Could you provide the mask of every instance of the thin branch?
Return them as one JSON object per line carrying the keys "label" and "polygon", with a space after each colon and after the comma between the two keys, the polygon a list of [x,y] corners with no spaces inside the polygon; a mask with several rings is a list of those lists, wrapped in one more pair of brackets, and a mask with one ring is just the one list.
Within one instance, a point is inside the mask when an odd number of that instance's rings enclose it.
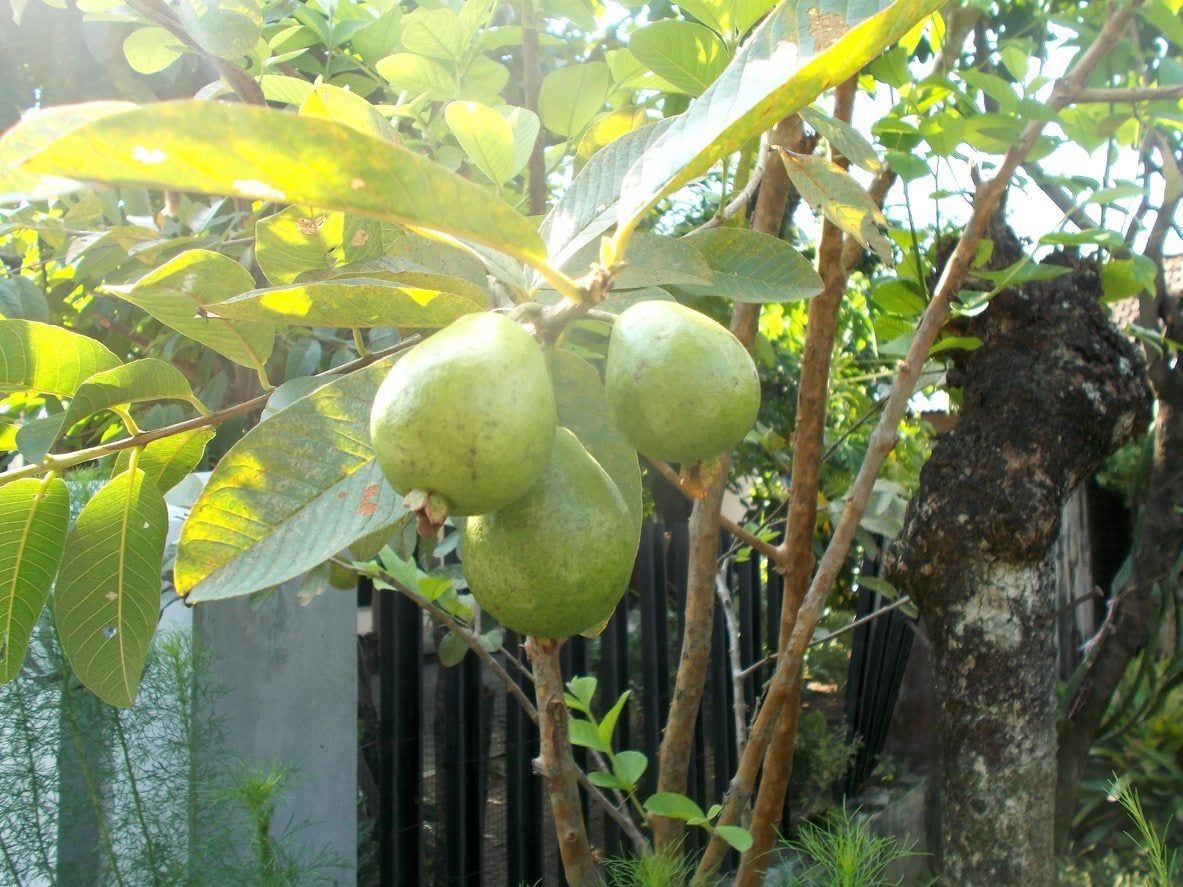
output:
{"label": "thin branch", "polygon": [[[719,526],[739,541],[755,550],[769,559],[775,564],[778,558],[778,549],[770,543],[760,538],[729,518],[721,514],[719,518]],[[668,482],[690,499],[696,498],[682,485],[681,476],[668,463],[643,456],[646,462]]]}
{"label": "thin branch", "polygon": [[1152,86],[1121,88],[1096,88],[1082,89],[1067,103],[1071,104],[1094,103],[1126,103],[1161,100],[1172,100],[1183,96],[1183,83],[1167,86]]}
{"label": "thin branch", "polygon": [[1034,182],[1044,193],[1068,218],[1080,230],[1089,230],[1097,227],[1097,223],[1092,220],[1084,209],[1077,204],[1068,191],[1053,182],[1035,161],[1026,161],[1021,165],[1023,170],[1029,174]]}
{"label": "thin branch", "polygon": [[756,164],[746,184],[719,212],[689,233],[693,234],[718,227],[728,220],[747,208],[753,196],[757,191],[763,179],[769,154],[766,135],[761,137],[757,153]]}
{"label": "thin branch", "polygon": [[[379,569],[370,573],[427,612],[436,622],[462,641],[506,688],[534,724],[538,725],[538,710],[519,685],[489,651],[481,644],[478,636],[461,624],[436,604],[402,584],[393,575]],[[621,829],[629,837],[638,853],[648,852],[648,843],[634,821],[627,814],[614,804],[580,771],[578,777],[579,784],[589,796]],[[535,676],[507,652],[507,658],[523,669],[525,675],[533,682]],[[334,563],[356,571],[353,564],[333,558]]]}
{"label": "thin branch", "polygon": [[[975,257],[978,246],[1018,166],[1031,151],[1047,124],[1046,120],[1032,120],[1005,155],[995,175],[977,186],[972,216],[946,264],[892,389],[831,539],[807,593],[785,655],[779,658],[738,768],[728,790],[718,825],[737,824],[752,795],[759,771],[781,713],[796,689],[805,651],[822,613],[830,590],[848,554],[883,463],[895,445],[897,429],[921,373],[927,355],[950,312],[951,301],[958,292]],[[1080,55],[1070,71],[1056,82],[1048,102],[1052,110],[1060,110],[1083,88],[1088,77],[1122,32],[1142,0],[1134,0],[1128,6],[1112,12],[1094,43]],[[701,883],[720,864],[728,847],[719,837],[712,835],[695,877]]]}
{"label": "thin branch", "polygon": [[562,640],[529,637],[525,645],[535,676],[535,691],[539,717],[540,753],[535,762],[535,770],[544,780],[550,800],[553,820],[566,880],[571,887],[593,887],[601,882],[586,831],[576,776],[579,769],[573,760],[568,729],[569,714],[566,706],[558,653]]}
{"label": "thin branch", "polygon": [[[525,108],[537,114],[541,81],[539,63],[539,33],[529,22],[525,2],[519,6],[522,29],[522,79]],[[528,204],[531,215],[542,215],[546,208],[547,189],[543,131],[541,127],[531,150],[527,171]]]}
{"label": "thin branch", "polygon": [[[50,470],[58,471],[128,449],[144,446],[154,441],[199,428],[216,426],[230,419],[263,407],[272,393],[266,392],[247,400],[209,414],[67,454],[46,456],[42,461],[0,473],[0,485],[25,477],[35,476]],[[414,335],[394,345],[317,374],[313,378],[340,376],[370,365],[383,358],[410,348],[421,340],[421,336]]]}
{"label": "thin branch", "polygon": [[716,574],[716,593],[722,606],[728,642],[728,653],[734,686],[733,701],[734,728],[737,746],[741,751],[746,741],[747,725],[747,709],[745,697],[741,687],[742,676],[744,672],[740,648],[740,630],[734,609],[732,595],[726,579],[726,568],[722,567]]}

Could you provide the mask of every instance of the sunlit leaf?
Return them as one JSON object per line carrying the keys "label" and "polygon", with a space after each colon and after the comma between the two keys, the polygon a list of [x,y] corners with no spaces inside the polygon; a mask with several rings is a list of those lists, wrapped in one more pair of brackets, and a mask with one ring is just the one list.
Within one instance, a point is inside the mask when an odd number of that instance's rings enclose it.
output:
{"label": "sunlit leaf", "polygon": [[249,271],[228,257],[208,250],[190,250],[175,257],[129,286],[110,286],[102,290],[144,310],[162,323],[243,366],[252,367],[261,365],[270,356],[274,339],[274,327],[266,324],[234,323],[205,315],[204,306],[223,300],[253,287],[254,281]]}
{"label": "sunlit leaf", "polygon": [[477,168],[496,184],[503,184],[516,174],[515,142],[513,129],[508,119],[497,111],[478,102],[450,102],[444,109],[445,120],[465,153]]}
{"label": "sunlit leaf", "polygon": [[193,603],[248,594],[292,578],[346,549],[357,539],[392,523],[402,511],[401,499],[386,484],[374,460],[369,440],[369,416],[374,394],[394,361],[387,360],[324,385],[253,428],[220,460],[182,529],[174,576],[177,589]]}
{"label": "sunlit leaf", "polygon": [[700,95],[726,67],[728,60],[727,50],[721,39],[706,27],[690,22],[674,20],[662,20],[644,27],[631,35],[628,48],[641,63],[681,91],[694,96]]}
{"label": "sunlit leaf", "polygon": [[184,54],[187,48],[184,43],[166,29],[159,27],[146,27],[134,30],[125,38],[123,46],[124,55],[132,69],[143,74],[152,74],[164,70]]}
{"label": "sunlit leaf", "polygon": [[335,121],[370,136],[383,140],[399,140],[387,119],[380,114],[369,101],[348,90],[322,83],[315,86],[304,99],[298,112],[301,116]]}
{"label": "sunlit leaf", "polygon": [[144,358],[91,375],[76,391],[62,420],[62,430],[67,430],[76,423],[102,410],[124,405],[162,400],[177,400],[192,401],[193,395],[190,384],[184,375],[170,363],[156,358]]}
{"label": "sunlit leaf", "polygon": [[97,341],[57,326],[22,320],[2,320],[0,326],[0,390],[29,390],[57,396],[71,396],[82,382],[95,373],[120,366],[120,360],[108,349]]}
{"label": "sunlit leaf", "polygon": [[[138,467],[162,494],[167,492],[197,468],[204,456],[206,446],[216,433],[213,428],[203,427],[170,435],[148,443],[139,454]],[[119,451],[112,473],[116,476],[126,470],[129,465],[131,450]]]}
{"label": "sunlit leaf", "polygon": [[457,86],[454,76],[437,61],[413,53],[395,53],[378,61],[375,67],[377,72],[397,90],[404,90],[413,96],[424,95],[433,100],[446,100],[453,97]]}
{"label": "sunlit leaf", "polygon": [[[360,277],[352,277],[250,291],[209,307],[210,314],[233,319],[304,326],[315,326],[429,328],[445,326],[462,315],[484,310],[485,301],[481,292],[477,291],[479,302],[472,299],[466,281],[452,279],[465,294]],[[426,278],[439,278],[425,273]]]}
{"label": "sunlit leaf", "polygon": [[202,49],[214,56],[235,61],[253,48],[261,36],[263,20],[258,0],[180,0],[179,8],[181,23]]}
{"label": "sunlit leaf", "polygon": [[539,113],[543,126],[554,133],[565,136],[576,136],[601,109],[607,97],[611,84],[611,72],[607,64],[601,61],[570,65],[553,71],[543,79],[539,99]]}
{"label": "sunlit leaf", "polygon": [[721,157],[734,152],[788,114],[808,106],[821,93],[853,76],[871,59],[941,5],[941,0],[898,0],[894,3],[873,2],[852,4],[842,0],[799,2],[787,0],[760,25],[724,72],[654,144],[630,170],[622,189],[619,236],[626,238],[640,218],[662,196],[703,175]]}
{"label": "sunlit leaf", "polygon": [[64,175],[110,184],[137,184],[314,206],[445,232],[490,246],[526,260],[545,258],[541,240],[530,221],[489,191],[406,149],[362,135],[344,124],[293,115],[267,108],[202,101],[179,101],[149,105],[83,125],[53,143],[26,163],[31,172]]}
{"label": "sunlit leaf", "polygon": [[816,131],[853,164],[874,173],[880,171],[884,165],[871,145],[862,134],[849,123],[831,116],[814,107],[809,107],[801,112],[803,119]]}
{"label": "sunlit leaf", "polygon": [[890,243],[879,228],[887,224],[885,217],[863,187],[844,170],[823,158],[811,155],[805,156],[782,152],[782,158],[791,180],[805,201],[821,212],[834,224],[853,237],[865,247],[872,248],[884,262],[891,263],[893,257]]}

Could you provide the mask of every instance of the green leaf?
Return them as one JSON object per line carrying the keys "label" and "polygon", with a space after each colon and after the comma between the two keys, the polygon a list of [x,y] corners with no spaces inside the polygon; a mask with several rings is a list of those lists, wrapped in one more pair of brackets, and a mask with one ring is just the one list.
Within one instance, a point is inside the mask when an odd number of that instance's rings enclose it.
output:
{"label": "green leaf", "polygon": [[[162,494],[166,493],[197,468],[204,456],[206,446],[215,434],[214,428],[198,428],[168,436],[151,442],[144,447],[139,456],[138,467]],[[130,460],[130,450],[121,450],[117,456],[112,474],[117,475],[127,470]]]}
{"label": "green leaf", "polygon": [[19,275],[0,279],[0,317],[48,323],[50,319],[48,303],[44,294],[36,284],[24,277]]}
{"label": "green leaf", "polygon": [[880,226],[887,227],[886,219],[864,188],[844,170],[821,157],[796,155],[782,152],[782,158],[791,180],[805,201],[821,212],[834,224],[853,237],[861,244],[872,249],[886,263],[891,263],[893,258],[890,243],[880,230]]}
{"label": "green leaf", "polygon": [[512,178],[517,171],[516,164],[514,132],[508,119],[499,112],[480,103],[470,102],[449,102],[444,111],[445,119],[453,134],[473,164],[493,182],[500,185]]}
{"label": "green leaf", "polygon": [[746,852],[753,845],[753,837],[747,829],[737,826],[720,825],[714,828],[714,832],[734,849],[742,853]]}
{"label": "green leaf", "polygon": [[260,86],[267,101],[282,103],[287,105],[300,106],[314,88],[314,84],[301,78],[274,74],[264,74],[259,79]]}
{"label": "green leaf", "polygon": [[646,755],[638,751],[626,750],[615,754],[615,762],[614,771],[620,782],[624,784],[629,790],[634,789],[648,767],[648,760]]}
{"label": "green leaf", "polygon": [[394,361],[385,360],[324,385],[253,428],[220,460],[182,529],[175,571],[176,588],[193,603],[248,594],[292,578],[350,546],[357,539],[392,523],[402,512],[401,500],[386,484],[374,460],[369,440],[369,416],[374,394]]}
{"label": "green leaf", "polygon": [[160,27],[144,27],[133,31],[125,38],[123,46],[124,55],[132,69],[142,74],[153,74],[164,70],[184,54],[186,50],[185,44],[167,30]]}
{"label": "green leaf", "polygon": [[464,290],[464,294],[359,277],[306,283],[250,291],[209,307],[211,314],[232,319],[306,326],[433,328],[445,326],[462,315],[485,310],[484,294],[477,291],[479,303],[472,298],[471,285],[454,277],[455,288]]}
{"label": "green leaf", "polygon": [[1094,227],[1086,230],[1070,232],[1061,231],[1049,233],[1041,236],[1038,241],[1040,245],[1070,245],[1074,246],[1096,244],[1111,250],[1121,250],[1125,245],[1123,237],[1116,231]]}
{"label": "green leaf", "polygon": [[387,119],[380,114],[370,102],[353,92],[327,84],[317,84],[305,97],[299,109],[300,116],[334,121],[350,127],[366,135],[386,141],[397,140],[394,130]]}
{"label": "green leaf", "polygon": [[666,792],[661,792],[651,796],[644,802],[644,807],[647,812],[656,815],[678,820],[706,819],[705,813],[693,800],[681,794]]}
{"label": "green leaf", "polygon": [[886,580],[879,577],[859,575],[857,582],[858,586],[882,595],[891,600],[897,599],[900,595],[899,591],[893,584]]}
{"label": "green leaf", "polygon": [[543,126],[556,134],[569,137],[578,135],[601,109],[611,88],[611,72],[607,64],[602,61],[571,65],[551,71],[542,81],[539,97],[539,115]]}
{"label": "green leaf", "polygon": [[1018,285],[1031,282],[1051,280],[1070,273],[1071,269],[1063,266],[1037,263],[1023,258],[1004,269],[991,271],[979,270],[972,272],[977,276],[993,282],[999,285]]}
{"label": "green leaf", "polygon": [[[714,275],[706,257],[685,239],[639,231],[630,243],[629,263],[616,275],[614,289],[621,290],[636,289],[660,285],[705,286],[714,283]],[[598,259],[598,244],[590,243],[563,264],[570,273],[580,273]]]}
{"label": "green leaf", "polygon": [[56,628],[70,666],[85,686],[110,705],[129,707],[134,703],[143,666],[158,622],[161,591],[161,568],[168,524],[167,510],[162,495],[140,470],[124,472],[105,486],[84,506],[66,540],[64,557],[58,576],[53,605]]}
{"label": "green leaf", "polygon": [[1145,291],[1153,295],[1156,290],[1156,269],[1153,262],[1140,255],[1130,259],[1112,259],[1101,266],[1101,280],[1105,301],[1113,301],[1138,295]]}
{"label": "green leaf", "polygon": [[555,394],[559,422],[573,432],[587,450],[613,480],[629,508],[634,521],[638,538],[643,514],[641,477],[637,454],[613,423],[602,420],[609,412],[605,390],[595,367],[568,351],[556,350],[551,354],[550,371]]}
{"label": "green leaf", "polygon": [[941,0],[898,0],[894,3],[871,2],[854,5],[842,0],[786,0],[758,27],[723,73],[652,146],[630,171],[622,188],[618,249],[644,214],[663,196],[702,176],[718,159],[737,150],[784,117],[809,105],[824,91],[850,78],[877,54],[942,5]]}
{"label": "green leaf", "polygon": [[21,121],[0,136],[0,203],[8,203],[25,199],[40,200],[68,193],[83,187],[81,183],[61,176],[44,177],[19,168],[21,163],[67,133],[92,121],[135,108],[135,104],[119,101],[107,101],[40,109],[24,116]]}
{"label": "green leaf", "polygon": [[816,107],[810,107],[802,110],[801,115],[807,123],[853,164],[873,173],[877,173],[883,168],[883,164],[873,147],[860,132],[849,123],[826,114]]}
{"label": "green leaf", "polygon": [[601,742],[606,748],[611,748],[613,735],[618,721],[626,705],[630,692],[626,690],[622,693],[613,706],[605,715],[598,725],[598,734]]}
{"label": "green leaf", "polygon": [[65,432],[78,422],[100,411],[123,405],[164,400],[180,400],[192,402],[194,398],[189,382],[179,370],[168,362],[155,358],[144,358],[92,375],[77,389],[62,420],[62,428]]}
{"label": "green leaf", "polygon": [[437,647],[437,654],[440,664],[445,667],[452,667],[459,664],[469,652],[469,648],[460,637],[451,632],[447,632],[439,641]]}
{"label": "green leaf", "polygon": [[61,397],[71,396],[83,381],[95,373],[120,366],[118,358],[99,342],[57,326],[22,320],[0,320],[0,390],[30,390]]}
{"label": "green leaf", "polygon": [[514,141],[514,157],[512,178],[521,172],[527,165],[540,131],[540,121],[538,115],[526,108],[502,105],[494,109],[509,122]]}
{"label": "green leaf", "polygon": [[604,771],[593,771],[588,774],[588,780],[594,785],[601,788],[615,789],[617,788],[626,789],[629,787],[622,785],[618,777]]}
{"label": "green leaf", "polygon": [[552,263],[561,268],[566,265],[572,256],[617,222],[617,209],[622,185],[629,170],[672,125],[677,118],[671,118],[635,130],[617,139],[595,154],[577,175],[542,223],[541,230],[546,240]]}
{"label": "green leaf", "polygon": [[308,272],[321,272],[331,270],[335,264],[335,256],[344,240],[344,214],[337,212],[324,212],[304,207],[292,206],[258,221],[255,226],[256,260],[264,274],[273,285],[284,285],[292,283]]}
{"label": "green leaf", "polygon": [[307,205],[349,212],[386,221],[414,225],[470,239],[528,261],[545,259],[542,241],[530,221],[489,191],[404,148],[365,136],[340,123],[297,116],[267,108],[203,101],[179,101],[154,104],[106,117],[73,130],[27,162],[30,171],[111,184],[136,184]]}
{"label": "green leaf", "polygon": [[667,81],[680,91],[696,97],[705,91],[727,66],[728,52],[722,40],[713,32],[704,26],[690,22],[674,20],[662,20],[644,27],[632,34],[628,46],[633,55],[650,70]]}
{"label": "green leaf", "polygon": [[682,287],[694,295],[715,295],[741,302],[764,303],[783,303],[812,297],[822,291],[822,281],[810,262],[784,240],[748,229],[720,227],[690,235],[684,239],[702,254],[715,274],[710,287]]}
{"label": "green leaf", "polygon": [[404,17],[401,42],[404,49],[423,56],[453,63],[460,60],[465,53],[472,35],[458,14],[447,8],[426,9],[420,8]]}
{"label": "green leaf", "polygon": [[62,555],[69,516],[69,493],[64,481],[55,477],[43,480],[32,478],[17,480],[0,487],[0,685],[12,680],[20,671],[31,634],[41,614]]}
{"label": "green leaf", "polygon": [[892,314],[907,318],[917,317],[925,311],[926,303],[919,286],[911,281],[898,278],[888,278],[876,283],[871,290],[871,299],[882,308]]}
{"label": "green leaf", "polygon": [[218,58],[236,60],[254,48],[262,33],[263,21],[259,3],[254,0],[181,0],[179,8],[181,23],[202,49]]}
{"label": "green leaf", "polygon": [[457,88],[456,80],[453,75],[439,63],[423,56],[411,53],[396,53],[379,60],[375,66],[378,73],[397,90],[405,91],[413,96],[424,95],[430,100],[441,101],[452,99]]}
{"label": "green leaf", "polygon": [[765,12],[774,4],[772,0],[684,0],[677,4],[683,11],[693,16],[725,37],[744,33]]}
{"label": "green leaf", "polygon": [[567,722],[571,745],[590,748],[603,752],[611,750],[604,746],[594,725],[589,721],[578,718],[572,718]]}
{"label": "green leaf", "polygon": [[62,428],[63,413],[58,413],[26,421],[16,432],[15,441],[18,450],[25,461],[30,464],[42,462],[60,435]]}
{"label": "green leaf", "polygon": [[567,684],[567,688],[571,695],[581,704],[584,711],[590,711],[592,701],[596,691],[598,682],[595,677],[583,675],[572,678]]}
{"label": "green leaf", "polygon": [[204,316],[204,307],[254,287],[254,280],[248,271],[229,257],[207,250],[191,250],[180,254],[129,286],[107,286],[103,291],[139,307],[167,326],[239,364],[248,367],[261,366],[271,354],[274,340],[274,328],[266,324],[232,323],[226,320]]}

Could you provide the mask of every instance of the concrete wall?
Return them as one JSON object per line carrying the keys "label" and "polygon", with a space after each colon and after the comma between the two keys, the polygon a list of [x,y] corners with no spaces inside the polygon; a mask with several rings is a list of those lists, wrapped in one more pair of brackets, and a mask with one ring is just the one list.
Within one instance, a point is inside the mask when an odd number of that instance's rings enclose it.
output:
{"label": "concrete wall", "polygon": [[299,842],[314,852],[326,846],[344,862],[337,884],[356,884],[357,811],[357,737],[356,595],[331,589],[300,607],[295,596],[299,582],[294,582],[255,604],[245,598],[201,604],[194,608],[197,638],[213,655],[210,679],[225,691],[217,703],[230,753],[250,764],[284,763],[294,768],[296,777],[277,810],[274,831],[282,831],[289,822],[310,824],[299,832]]}

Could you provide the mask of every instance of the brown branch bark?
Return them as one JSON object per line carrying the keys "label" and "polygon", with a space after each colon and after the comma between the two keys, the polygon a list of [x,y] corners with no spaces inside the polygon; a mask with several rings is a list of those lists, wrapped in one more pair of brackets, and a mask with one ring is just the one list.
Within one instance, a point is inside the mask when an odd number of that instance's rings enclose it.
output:
{"label": "brown branch bark", "polygon": [[[792,444],[793,451],[788,527],[777,559],[785,574],[780,624],[778,658],[783,658],[815,563],[812,550],[828,405],[828,384],[839,310],[846,290],[848,276],[843,254],[844,232],[826,218],[823,223],[816,264],[824,286],[822,293],[810,300]],[[759,795],[750,827],[754,843],[742,858],[736,887],[759,887],[770,860],[769,852],[775,840],[792,771],[798,704],[791,699],[779,716],[774,738],[765,759]],[[858,81],[853,78],[837,87],[834,116],[849,123]],[[849,161],[832,150],[831,161],[845,169]],[[793,697],[799,701],[800,679]]]}
{"label": "brown branch bark", "polygon": [[[705,684],[713,624],[720,507],[730,468],[730,455],[723,456],[704,498],[695,502],[690,519],[689,542],[692,555],[688,572],[683,638],[676,679],[659,754],[658,791],[685,794],[696,721]],[[753,220],[753,229],[775,236],[779,233],[789,194],[789,180],[782,163],[768,157]],[[750,349],[757,329],[760,305],[741,303],[734,308],[730,330]],[[650,825],[658,848],[675,844],[684,831],[684,822],[650,816]],[[769,142],[784,145],[799,145],[803,137],[803,125],[795,115],[777,125]]]}
{"label": "brown branch bark", "polygon": [[1028,161],[1022,164],[1022,168],[1031,176],[1033,181],[1044,193],[1073,223],[1080,230],[1088,230],[1098,226],[1081,207],[1077,205],[1070,194],[1050,180],[1040,166],[1035,162]]}
{"label": "brown branch bark", "polygon": [[552,814],[565,875],[570,887],[596,887],[600,880],[587,835],[580,801],[577,776],[578,770],[572,757],[568,728],[568,713],[563,694],[563,684],[558,654],[562,641],[554,639],[528,638],[526,644],[535,678],[535,688],[540,738],[540,754],[534,764],[536,772],[544,779],[551,805]]}
{"label": "brown branch bark", "polygon": [[[977,186],[971,218],[948,260],[899,371],[841,515],[804,600],[785,655],[777,663],[719,817],[718,824],[736,824],[750,800],[760,768],[783,707],[789,702],[801,671],[804,653],[823,611],[830,589],[848,555],[880,470],[895,444],[898,425],[921,373],[926,358],[949,314],[951,300],[957,294],[975,257],[976,250],[1018,165],[1024,160],[1044,130],[1047,121],[1035,120],[1026,126],[1017,143],[1006,153],[995,175]],[[1048,104],[1057,111],[1082,89],[1086,79],[1130,20],[1140,0],[1112,12],[1097,39],[1056,84]],[[711,837],[695,877],[700,882],[720,864],[728,847],[719,837]]]}
{"label": "brown branch bark", "polygon": [[[539,33],[528,20],[526,4],[521,4],[520,9],[522,29],[522,78],[525,108],[537,114],[541,81],[539,63]],[[547,193],[543,131],[541,127],[532,148],[527,168],[528,204],[530,215],[540,216],[545,212]]]}
{"label": "brown branch bark", "polygon": [[1129,103],[1143,101],[1168,100],[1183,97],[1183,83],[1169,86],[1153,86],[1122,88],[1094,88],[1081,90],[1072,100],[1072,104],[1091,103]]}

